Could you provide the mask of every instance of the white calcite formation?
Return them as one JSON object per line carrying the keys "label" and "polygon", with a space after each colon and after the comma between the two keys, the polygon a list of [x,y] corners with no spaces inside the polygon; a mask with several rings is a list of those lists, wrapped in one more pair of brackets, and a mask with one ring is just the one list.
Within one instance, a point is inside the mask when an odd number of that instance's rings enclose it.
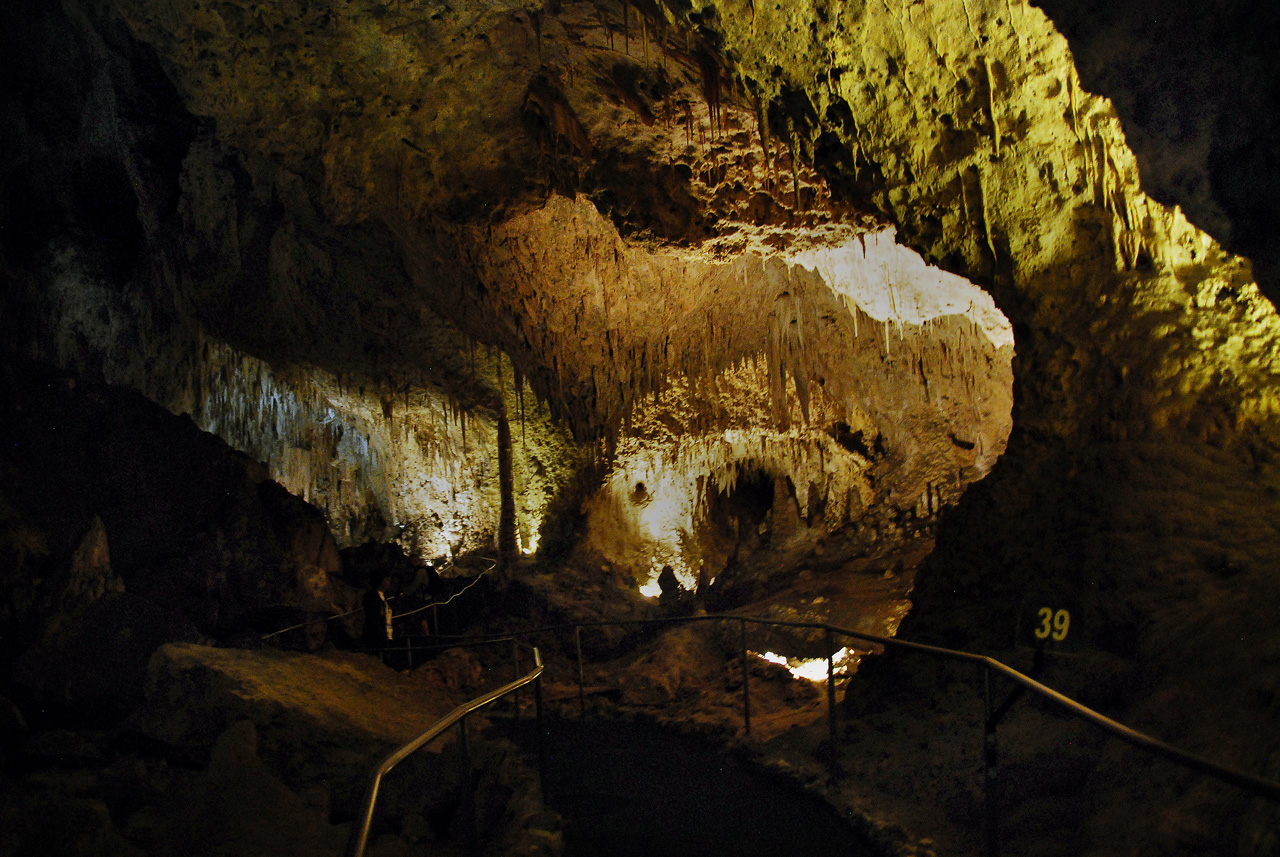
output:
{"label": "white calcite formation", "polygon": [[[499,426],[511,426],[516,535],[527,550],[553,532],[651,585],[655,569],[670,563],[686,586],[722,573],[747,546],[791,560],[823,538],[901,533],[906,521],[937,525],[938,545],[919,576],[904,633],[987,652],[1009,648],[1019,605],[1046,589],[1080,601],[1080,666],[1061,673],[1110,710],[1246,768],[1269,769],[1280,502],[1280,321],[1245,260],[1147,192],[1111,102],[1081,85],[1066,39],[1026,0],[624,2],[284,2],[65,2],[57,8],[96,77],[47,88],[83,97],[16,96],[0,105],[19,129],[3,175],[56,208],[80,204],[65,229],[19,223],[49,244],[4,257],[23,331],[8,336],[15,349],[135,387],[268,462],[275,477],[325,510],[343,540],[396,537],[423,557],[492,545],[500,506]],[[1100,791],[1081,853],[1106,854],[1116,831],[1166,853],[1241,853],[1271,835],[1237,797],[1186,791],[1159,778]],[[119,198],[124,230],[69,190],[88,174]],[[97,235],[109,227],[134,237],[136,259]],[[69,114],[46,123],[45,102]]]}

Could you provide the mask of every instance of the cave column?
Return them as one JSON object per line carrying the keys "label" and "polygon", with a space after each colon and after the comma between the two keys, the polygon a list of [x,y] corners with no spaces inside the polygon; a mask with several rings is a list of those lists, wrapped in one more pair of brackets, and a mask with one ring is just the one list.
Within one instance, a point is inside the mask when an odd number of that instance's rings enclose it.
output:
{"label": "cave column", "polygon": [[498,530],[498,549],[500,566],[508,567],[518,553],[514,490],[514,475],[512,453],[512,438],[509,423],[504,409],[499,413],[497,426],[500,499]]}

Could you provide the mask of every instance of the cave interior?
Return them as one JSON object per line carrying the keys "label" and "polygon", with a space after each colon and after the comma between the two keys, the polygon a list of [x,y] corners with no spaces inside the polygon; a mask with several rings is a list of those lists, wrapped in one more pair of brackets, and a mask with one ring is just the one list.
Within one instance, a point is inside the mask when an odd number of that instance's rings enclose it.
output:
{"label": "cave interior", "polygon": [[[750,0],[9,0],[0,10],[0,438],[0,854],[336,854],[371,764],[460,702],[509,675],[507,655],[454,647],[408,669],[364,651],[366,591],[389,571],[397,636],[498,635],[544,626],[732,614],[843,627],[991,656],[1115,719],[1219,763],[1265,778],[1280,778],[1280,350],[1280,290],[1279,8],[1242,0],[789,0],[771,5]],[[550,708],[666,724],[742,754],[834,806],[880,854],[983,854],[983,675],[970,667],[764,625],[739,641],[732,625],[592,626],[575,677],[573,633],[542,638]],[[1031,855],[1280,855],[1277,804],[1135,750],[1037,699],[1013,702],[1001,726],[999,815],[1006,851]],[[449,782],[459,745],[447,742],[390,785],[372,854],[461,854],[455,786],[415,791],[409,782]],[[528,765],[496,734],[474,744],[491,853],[563,854]],[[835,654],[839,729],[827,738],[826,656]],[[752,692],[753,732],[743,733],[743,678]]]}

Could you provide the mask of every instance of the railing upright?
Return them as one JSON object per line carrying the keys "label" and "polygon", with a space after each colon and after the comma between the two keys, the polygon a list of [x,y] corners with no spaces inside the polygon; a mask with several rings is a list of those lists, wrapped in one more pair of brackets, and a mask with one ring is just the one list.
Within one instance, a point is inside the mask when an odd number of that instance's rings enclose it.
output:
{"label": "railing upright", "polygon": [[574,629],[577,664],[578,693],[580,713],[580,718],[585,720],[585,690],[584,665],[581,635],[581,625],[575,625]]}
{"label": "railing upright", "polygon": [[[515,638],[512,638],[513,681],[520,676],[520,667],[519,646]],[[520,690],[518,686],[512,693],[514,715],[514,719],[518,722],[521,715]]]}
{"label": "railing upright", "polygon": [[[816,623],[782,621],[728,614],[705,615],[646,620],[611,620],[550,626],[527,630],[524,635],[574,628],[580,717],[585,715],[585,683],[581,628],[615,625],[642,625],[710,621],[738,623],[742,678],[744,733],[751,736],[750,658],[747,629],[748,622],[779,627],[824,631],[827,651],[827,704],[833,763],[838,757],[838,709],[836,701],[835,644],[837,636],[952,660],[972,663],[980,667],[984,707],[982,752],[985,802],[983,824],[986,857],[1000,857],[999,822],[1000,792],[997,733],[998,723],[1021,693],[1028,689],[1133,746],[1274,801],[1280,801],[1280,783],[1223,766],[1179,749],[1114,721],[991,657]],[[535,671],[457,710],[436,726],[444,729],[468,713],[508,693],[516,695],[523,684],[534,683],[540,774],[545,786],[547,755],[543,722],[543,702],[540,678],[543,666],[539,652],[534,647]],[[370,785],[363,825],[353,825],[349,857],[361,857],[381,776],[407,754],[439,734],[436,727],[382,762]],[[999,706],[995,704],[993,683],[997,673],[1015,682],[1015,693]],[[518,677],[519,669],[518,640],[506,635],[487,639],[490,643],[511,639],[515,652],[513,659]],[[520,713],[517,697],[516,716]]]}
{"label": "railing upright", "polygon": [[742,663],[743,709],[745,735],[750,738],[751,732],[751,707],[749,677],[749,658],[747,642],[747,621],[743,618],[740,622],[741,655]]}
{"label": "railing upright", "polygon": [[999,857],[999,794],[997,728],[998,718],[993,697],[992,678],[990,666],[984,663],[982,667],[985,715],[984,720],[984,741],[983,745],[985,802],[985,829],[986,857]]}
{"label": "railing upright", "polygon": [[546,730],[544,722],[544,710],[541,677],[534,678],[535,725],[537,729],[537,741],[539,760],[539,780],[541,791],[544,797],[547,793],[547,775],[549,762],[546,744]]}
{"label": "railing upright", "polygon": [[837,723],[836,690],[834,672],[834,647],[835,643],[833,629],[828,626],[825,631],[825,639],[827,675],[827,692],[829,735],[833,762],[836,756],[837,748]]}

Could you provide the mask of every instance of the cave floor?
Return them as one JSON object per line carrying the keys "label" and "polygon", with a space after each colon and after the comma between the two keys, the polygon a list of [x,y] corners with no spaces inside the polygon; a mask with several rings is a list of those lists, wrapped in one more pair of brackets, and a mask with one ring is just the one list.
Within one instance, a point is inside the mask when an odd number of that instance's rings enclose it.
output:
{"label": "cave floor", "polygon": [[793,853],[869,856],[872,852],[829,805],[707,742],[647,723],[552,718],[546,732],[549,759],[548,804],[565,817],[565,857],[601,854],[624,855],[734,855],[746,857]]}
{"label": "cave floor", "polygon": [[[551,710],[563,717],[651,722],[735,748],[765,768],[818,795],[856,821],[861,832],[885,853],[924,855],[976,855],[984,852],[983,702],[981,678],[972,666],[894,656],[895,664],[855,647],[837,687],[838,753],[832,755],[825,681],[796,678],[782,665],[757,657],[765,651],[788,656],[791,667],[808,660],[825,675],[822,634],[772,631],[749,625],[751,734],[744,733],[740,629],[733,621],[682,624],[628,645],[616,637],[595,639],[584,629],[586,704],[579,703],[575,661],[551,647],[544,686]],[[1106,759],[1102,735],[1025,699],[1014,705],[1000,727],[1002,793],[1000,814],[1002,846],[1008,853],[1059,855],[1082,844],[1091,808],[1090,784],[1124,775],[1126,764]],[[910,596],[917,568],[934,546],[931,538],[919,537],[873,558],[807,564],[787,587],[731,612],[738,615],[827,624],[875,634],[893,635],[911,607]],[[870,706],[844,700],[849,678],[866,656],[892,672],[891,691],[877,690]],[[1066,659],[1048,664],[1041,678],[1052,686],[1068,680],[1082,665]],[[1030,672],[1030,652],[1010,651],[996,656],[1015,668]],[[625,649],[627,654],[592,659],[592,647]]]}
{"label": "cave floor", "polygon": [[[583,629],[583,643],[587,656],[584,672],[588,708],[615,714],[633,715],[719,735],[736,736],[743,730],[741,635],[735,622],[698,621],[676,626],[627,646],[617,632]],[[877,557],[809,563],[786,587],[727,613],[792,622],[823,623],[873,634],[892,635],[910,608],[910,594],[917,567],[933,548],[933,539],[921,537]],[[792,667],[825,658],[825,640],[820,632],[774,628],[749,624],[747,646],[750,653],[752,738],[766,739],[826,717],[825,682],[794,678],[786,666],[760,658],[765,652],[786,657]],[[579,707],[575,662],[553,650],[545,655],[548,666],[544,681],[549,700],[575,710]],[[854,647],[849,639],[835,641],[836,649],[849,645],[851,653],[837,682],[842,688],[870,646]],[[626,648],[625,655],[592,657],[592,649]]]}
{"label": "cave floor", "polygon": [[[917,567],[933,549],[934,539],[921,537],[886,555],[847,561],[828,567],[802,571],[792,585],[777,593],[732,612],[741,614],[793,621],[811,622],[891,637],[911,608],[910,595]],[[869,651],[865,646],[850,646],[858,651]]]}
{"label": "cave floor", "polygon": [[[872,746],[882,732],[866,733],[864,741],[842,741],[840,768],[844,772],[877,770],[855,788],[846,788],[848,777],[832,778],[825,680],[796,679],[786,666],[759,657],[766,652],[787,657],[792,667],[807,662],[825,676],[823,634],[749,625],[751,736],[744,733],[740,628],[737,623],[708,621],[682,624],[629,644],[616,635],[583,630],[585,698],[580,702],[572,650],[547,647],[544,688],[551,710],[564,718],[619,719],[660,724],[688,734],[698,734],[742,751],[770,770],[815,793],[859,819],[860,828],[888,852],[930,854],[934,837],[953,845],[947,853],[976,853],[962,825],[950,825],[931,802],[916,806],[881,800],[880,790],[901,791],[900,772],[925,766],[919,757],[935,725],[909,723],[882,753]],[[919,537],[869,558],[812,560],[785,587],[730,612],[737,615],[826,624],[874,634],[893,635],[909,609],[916,569],[933,548],[932,538]],[[838,699],[869,647],[853,647],[838,683]],[[932,752],[934,763],[944,768],[965,766],[968,749],[955,744],[956,755]],[[840,713],[842,739],[862,735]],[[609,649],[625,649],[626,654],[607,656]],[[852,641],[836,640],[837,650]]]}
{"label": "cave floor", "polygon": [[[855,651],[837,688],[837,753],[832,754],[825,680],[797,679],[786,667],[758,656],[768,651],[825,669],[823,635],[748,628],[751,735],[744,732],[740,626],[734,620],[681,623],[661,631],[584,628],[584,694],[580,701],[572,632],[537,640],[545,655],[544,698],[553,717],[590,724],[606,720],[655,724],[712,741],[818,796],[847,816],[882,853],[904,855],[975,855],[983,853],[984,789],[982,757],[983,698],[980,677],[973,667]],[[1029,855],[1074,853],[1092,811],[1089,785],[1097,782],[1105,741],[1086,727],[1023,699],[1001,723],[1001,832],[1005,851]],[[891,636],[908,612],[917,568],[933,548],[932,539],[920,536],[870,558],[809,560],[786,586],[730,614],[831,625]],[[553,582],[561,615],[601,619],[608,596],[600,588],[574,584],[570,569]],[[877,687],[866,702],[844,699],[853,671],[869,663],[877,667]],[[1083,668],[1076,660],[1050,663],[1040,677],[1052,686],[1070,685],[1070,674]],[[509,656],[478,654],[489,679],[510,675]],[[1016,669],[1031,670],[1030,652],[1012,651],[996,655]],[[533,717],[533,699],[524,697],[523,716]],[[1105,776],[1123,776],[1124,764],[1114,766]],[[648,603],[649,616],[660,615],[661,605]],[[643,617],[644,604],[625,618]],[[460,651],[449,657],[474,658]]]}

